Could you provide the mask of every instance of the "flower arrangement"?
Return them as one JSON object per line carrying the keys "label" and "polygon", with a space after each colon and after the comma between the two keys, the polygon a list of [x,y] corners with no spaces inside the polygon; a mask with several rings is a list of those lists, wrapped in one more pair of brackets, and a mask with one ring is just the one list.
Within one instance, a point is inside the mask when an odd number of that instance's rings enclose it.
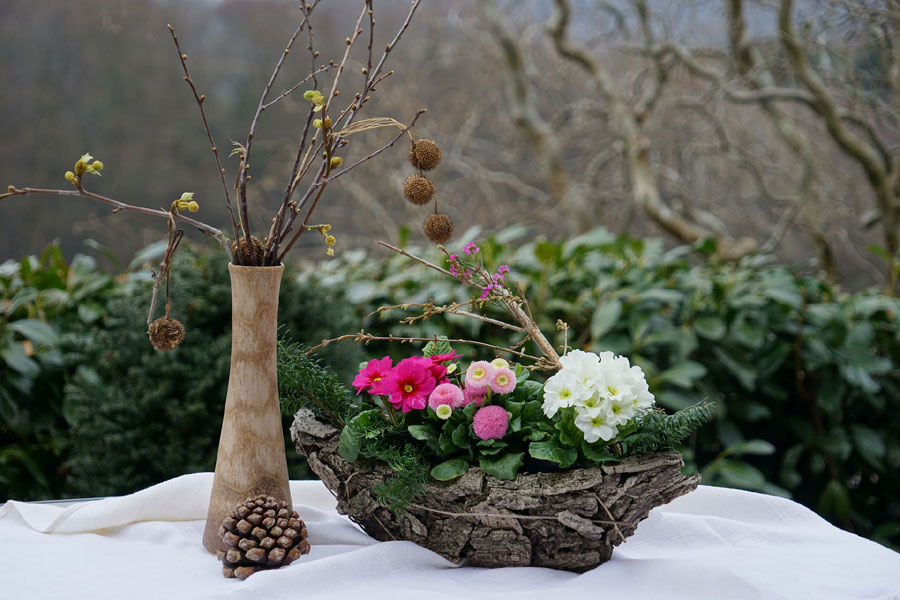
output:
{"label": "flower arrangement", "polygon": [[501,479],[513,479],[523,467],[541,470],[551,463],[564,470],[576,463],[612,461],[623,454],[622,443],[628,444],[655,404],[642,371],[625,357],[574,350],[560,357],[561,369],[542,385],[533,379],[527,368],[498,357],[491,361],[474,361],[466,369],[446,340],[428,342],[421,356],[406,357],[393,366],[391,358],[373,359],[362,365],[352,384],[358,393],[367,395],[357,415],[344,429],[346,459],[356,460],[360,444],[355,423],[376,418],[368,411],[375,411],[395,427],[404,426],[410,437],[423,443],[427,460],[434,464],[428,475],[437,480],[451,480],[465,473],[475,463],[487,473]]}
{"label": "flower arrangement", "polygon": [[[378,539],[410,539],[457,561],[467,557],[475,565],[537,564],[575,570],[590,568],[610,558],[613,546],[626,538],[653,507],[695,488],[700,478],[680,474],[681,456],[671,450],[695,428],[713,417],[712,404],[702,403],[670,415],[657,408],[642,369],[623,356],[568,348],[568,325],[557,322],[562,343],[559,352],[530,317],[530,308],[508,264],[490,270],[480,259],[478,245],[469,242],[459,255],[444,251],[447,269],[387,244],[381,245],[442,272],[477,292],[469,302],[436,306],[432,302],[381,307],[380,313],[401,309],[422,311],[400,321],[408,324],[440,314],[456,314],[523,333],[524,339],[513,347],[498,347],[479,340],[378,336],[363,331],[328,340],[310,350],[284,346],[279,360],[283,411],[297,414],[292,431],[299,449],[338,498],[338,506]],[[353,381],[355,396],[342,389],[338,379],[309,356],[319,347],[341,340],[422,343],[421,352],[395,361],[389,355],[362,363]],[[461,351],[468,346],[488,348],[496,355],[490,360],[465,360]],[[513,318],[502,320],[485,311],[491,306]],[[537,347],[540,355],[528,353],[528,340]]]}

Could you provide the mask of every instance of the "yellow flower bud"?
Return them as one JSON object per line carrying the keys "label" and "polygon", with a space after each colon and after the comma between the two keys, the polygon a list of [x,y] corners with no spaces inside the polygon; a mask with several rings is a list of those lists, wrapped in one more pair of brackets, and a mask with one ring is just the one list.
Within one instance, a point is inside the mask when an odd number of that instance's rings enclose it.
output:
{"label": "yellow flower bud", "polygon": [[190,212],[198,212],[199,208],[199,204],[195,201],[192,200],[188,202],[187,207]]}
{"label": "yellow flower bud", "polygon": [[311,100],[319,93],[315,90],[306,90],[303,95],[304,99],[312,101]]}
{"label": "yellow flower bud", "polygon": [[330,117],[326,117],[324,120],[323,124],[325,128],[329,128],[331,127],[332,121]]}
{"label": "yellow flower bud", "polygon": [[75,168],[75,174],[79,176],[84,174],[86,170],[86,164],[81,160],[80,160],[75,163],[74,170]]}
{"label": "yellow flower bud", "polygon": [[315,119],[313,122],[313,123],[314,128],[318,128],[317,129],[322,127],[322,120],[320,119]]}
{"label": "yellow flower bud", "polygon": [[342,162],[342,158],[340,157],[332,157],[330,163],[331,168],[337,168],[341,166]]}
{"label": "yellow flower bud", "polygon": [[179,210],[188,210],[189,208],[189,202],[181,200],[177,200],[179,201],[176,201],[176,205]]}
{"label": "yellow flower bud", "polygon": [[497,369],[505,368],[509,368],[509,363],[505,360],[501,358],[497,358],[492,360],[490,364]]}
{"label": "yellow flower bud", "polygon": [[334,246],[336,242],[336,238],[332,235],[328,235],[325,237],[325,241],[326,245],[330,246]]}
{"label": "yellow flower bud", "polygon": [[75,174],[71,171],[67,171],[65,174],[65,178],[70,182],[74,182],[75,178]]}
{"label": "yellow flower bud", "polygon": [[94,171],[101,171],[104,167],[103,163],[99,160],[95,160],[92,164],[91,166]]}
{"label": "yellow flower bud", "polygon": [[326,252],[326,255],[330,257],[332,257],[334,256],[334,252],[333,248],[328,248]]}

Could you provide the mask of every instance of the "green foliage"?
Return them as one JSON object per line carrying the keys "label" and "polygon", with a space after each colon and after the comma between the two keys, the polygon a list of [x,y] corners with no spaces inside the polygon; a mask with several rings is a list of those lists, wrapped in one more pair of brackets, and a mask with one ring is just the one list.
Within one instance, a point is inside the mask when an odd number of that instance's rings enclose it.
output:
{"label": "green foliage", "polygon": [[715,409],[713,404],[704,402],[669,415],[658,411],[649,411],[639,421],[634,432],[620,439],[625,454],[636,454],[661,451],[674,448],[693,432],[715,417]]}
{"label": "green foliage", "polygon": [[[142,270],[143,281],[108,302],[106,315],[73,340],[71,351],[78,354],[78,365],[65,391],[66,418],[70,426],[69,455],[69,484],[78,495],[103,495],[127,493],[186,472],[213,470],[220,429],[230,362],[230,287],[226,259],[219,253],[197,254],[182,245],[173,264],[171,284],[172,316],[183,321],[188,331],[183,344],[169,354],[153,350],[146,337],[146,313],[150,296],[150,283]],[[285,337],[318,341],[349,328],[349,308],[337,294],[319,286],[299,285],[289,269],[283,278],[279,303],[279,320]],[[349,373],[359,360],[353,348],[343,348],[341,355],[323,352],[323,357]],[[308,475],[308,469],[292,449],[288,452],[292,477]]]}
{"label": "green foliage", "polygon": [[279,391],[282,414],[287,417],[291,417],[301,408],[309,408],[320,418],[329,421],[336,426],[342,426],[351,414],[352,404],[347,390],[340,379],[331,369],[324,368],[321,360],[306,355],[304,345],[278,340],[278,371]]}
{"label": "green foliage", "polygon": [[[715,404],[717,421],[691,437],[683,450],[691,468],[705,472],[710,482],[790,495],[841,526],[895,547],[900,544],[900,424],[895,417],[900,409],[900,300],[873,292],[844,293],[823,280],[772,264],[767,256],[750,256],[737,263],[720,262],[712,255],[699,265],[691,248],[664,250],[661,241],[615,236],[601,229],[561,241],[534,239],[517,246],[508,243],[522,230],[511,230],[479,243],[486,264],[510,264],[510,279],[522,285],[539,326],[546,333],[554,332],[557,318],[569,323],[569,345],[587,350],[623,353],[644,370],[659,405],[678,411],[707,399]],[[434,301],[437,305],[468,300],[477,293],[399,255],[380,261],[367,260],[363,253],[346,253],[337,261],[323,265],[314,275],[342,286],[363,317],[383,305]],[[401,311],[389,311],[364,323],[368,332],[429,337],[434,333],[507,346],[516,336],[484,323],[452,315],[407,326],[397,324]],[[722,453],[753,440],[766,440],[775,450],[772,454]],[[459,347],[468,360],[493,357],[488,350]],[[373,356],[402,352],[403,348],[371,344]],[[436,251],[409,250],[438,264],[445,259]],[[449,250],[458,252],[469,239],[462,238]],[[558,331],[553,342],[561,347],[564,335]],[[537,352],[529,343],[523,350]]]}
{"label": "green foliage", "polygon": [[72,358],[66,349],[73,333],[91,326],[104,314],[106,300],[128,284],[128,280],[117,285],[111,276],[97,269],[93,258],[79,254],[67,265],[58,246],[50,244],[39,257],[32,256],[0,265],[0,500],[8,498],[31,500],[60,497],[69,493],[65,470],[61,464],[66,452],[67,428],[62,390],[66,373],[71,370]]}

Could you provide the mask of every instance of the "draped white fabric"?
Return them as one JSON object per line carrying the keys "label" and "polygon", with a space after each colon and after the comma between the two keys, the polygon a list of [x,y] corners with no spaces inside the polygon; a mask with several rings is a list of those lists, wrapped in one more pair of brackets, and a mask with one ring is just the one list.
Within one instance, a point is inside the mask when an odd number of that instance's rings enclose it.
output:
{"label": "draped white fabric", "polygon": [[335,500],[320,482],[292,481],[293,503],[308,527],[311,553],[286,568],[254,574],[246,581],[222,578],[219,562],[200,545],[213,474],[202,473],[182,476],[130,495],[77,504],[69,507],[11,502],[0,508],[0,599],[240,599],[356,598],[361,600],[442,598],[451,599],[503,598],[552,600],[559,599],[788,599],[818,600],[858,598],[900,600],[900,554],[834,527],[807,509],[788,500],[741,491],[701,486],[698,490],[652,512],[627,542],[617,547],[611,561],[583,575],[538,568],[488,569],[457,567],[432,552],[408,542],[376,542],[334,510]]}

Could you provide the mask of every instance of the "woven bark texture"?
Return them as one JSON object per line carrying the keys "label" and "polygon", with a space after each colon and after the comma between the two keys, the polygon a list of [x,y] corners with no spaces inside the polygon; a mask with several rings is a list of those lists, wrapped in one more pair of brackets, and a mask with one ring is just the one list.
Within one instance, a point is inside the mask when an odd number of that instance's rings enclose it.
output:
{"label": "woven bark texture", "polygon": [[510,481],[499,480],[474,467],[452,482],[430,481],[424,497],[397,516],[376,501],[373,487],[391,475],[390,467],[376,461],[347,462],[337,452],[340,431],[316,420],[311,410],[298,411],[290,432],[299,452],[306,456],[312,469],[338,498],[338,510],[360,525],[370,536],[381,541],[410,540],[458,564],[468,559],[468,565],[485,567],[540,566],[583,573],[610,559],[614,548],[634,532],[638,524],[653,509],[697,488],[700,477],[681,475],[682,457],[676,451],[631,457],[612,464],[563,472],[522,474]]}

